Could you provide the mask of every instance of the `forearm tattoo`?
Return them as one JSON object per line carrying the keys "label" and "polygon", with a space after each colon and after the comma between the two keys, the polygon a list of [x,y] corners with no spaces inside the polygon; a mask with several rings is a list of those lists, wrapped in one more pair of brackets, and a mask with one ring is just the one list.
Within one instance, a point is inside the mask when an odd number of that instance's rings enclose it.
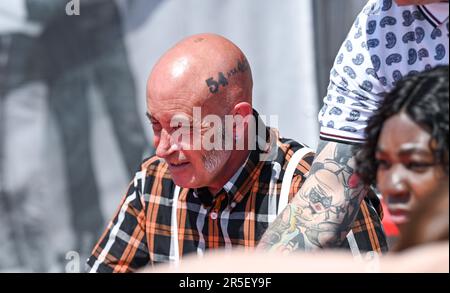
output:
{"label": "forearm tattoo", "polygon": [[292,201],[270,226],[259,242],[259,248],[287,252],[298,249],[307,250],[316,248],[333,247],[339,246],[345,239],[357,214],[361,202],[369,189],[360,182],[354,172],[354,146],[332,142],[320,141],[317,153],[307,179]]}

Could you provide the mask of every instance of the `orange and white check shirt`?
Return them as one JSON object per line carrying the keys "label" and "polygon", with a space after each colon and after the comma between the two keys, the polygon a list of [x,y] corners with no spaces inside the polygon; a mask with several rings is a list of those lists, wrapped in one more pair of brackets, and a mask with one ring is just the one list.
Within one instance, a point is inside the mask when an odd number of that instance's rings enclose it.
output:
{"label": "orange and white check shirt", "polygon": [[[153,157],[143,162],[141,169],[135,176],[116,214],[99,240],[87,262],[87,270],[91,272],[131,272],[143,266],[165,262],[176,261],[184,255],[190,253],[202,254],[205,250],[220,248],[229,249],[236,246],[255,247],[269,225],[277,216],[283,177],[290,159],[295,152],[305,146],[292,140],[280,138],[275,130],[266,128],[275,134],[277,150],[276,159],[269,161],[260,161],[261,150],[252,150],[246,162],[214,198],[206,189],[198,189],[180,188],[175,185],[169,172],[167,163],[157,157]],[[360,211],[353,225],[352,230],[360,251],[387,251],[387,246],[379,215],[371,202],[367,200],[362,202]],[[312,163],[314,154],[310,153],[299,162],[293,175],[289,193],[289,201],[298,192]],[[349,247],[347,242],[342,245]]]}

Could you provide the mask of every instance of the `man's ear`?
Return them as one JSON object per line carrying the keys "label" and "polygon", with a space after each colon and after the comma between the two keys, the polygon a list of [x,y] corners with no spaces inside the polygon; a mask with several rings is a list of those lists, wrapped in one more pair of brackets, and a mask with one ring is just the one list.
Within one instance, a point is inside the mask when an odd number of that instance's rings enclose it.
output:
{"label": "man's ear", "polygon": [[244,117],[253,114],[253,110],[252,105],[246,102],[241,102],[237,104],[236,104],[233,110],[233,114],[238,114]]}
{"label": "man's ear", "polygon": [[241,103],[236,104],[232,111],[232,115],[234,116],[233,131],[233,133],[235,137],[235,139],[239,139],[243,137],[244,137],[246,129],[248,128],[248,121],[249,119],[253,119],[253,109],[251,105],[249,103],[245,102],[241,102]]}

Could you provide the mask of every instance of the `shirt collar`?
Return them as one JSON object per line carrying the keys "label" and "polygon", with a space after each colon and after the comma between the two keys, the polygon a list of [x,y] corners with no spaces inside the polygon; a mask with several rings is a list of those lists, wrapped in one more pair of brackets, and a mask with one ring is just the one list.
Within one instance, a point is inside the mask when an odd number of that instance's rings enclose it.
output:
{"label": "shirt collar", "polygon": [[419,9],[424,15],[428,21],[429,21],[436,27],[442,24],[448,20],[449,14],[449,3],[447,2],[437,2],[439,3],[434,3],[423,5],[419,5]]}

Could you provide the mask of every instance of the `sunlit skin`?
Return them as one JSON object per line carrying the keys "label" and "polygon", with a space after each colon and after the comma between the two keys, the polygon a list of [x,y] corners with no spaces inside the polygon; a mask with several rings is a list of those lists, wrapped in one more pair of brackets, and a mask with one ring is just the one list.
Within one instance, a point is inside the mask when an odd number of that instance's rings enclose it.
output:
{"label": "sunlit skin", "polygon": [[377,172],[377,186],[385,201],[389,211],[392,216],[392,221],[398,225],[401,230],[403,224],[408,223],[411,208],[419,203],[424,199],[442,189],[448,189],[448,175],[445,175],[439,162],[435,161],[430,145],[431,135],[423,128],[411,120],[408,115],[402,112],[390,118],[385,122],[379,137],[376,156],[379,166]]}
{"label": "sunlit skin", "polygon": [[422,5],[434,3],[443,2],[447,2],[448,4],[448,1],[436,0],[395,0],[396,4],[400,6],[413,5]]}
{"label": "sunlit skin", "polygon": [[[243,164],[248,156],[249,151],[193,150],[193,142],[175,141],[174,133],[178,128],[170,123],[174,116],[182,116],[187,117],[191,124],[187,132],[191,131],[193,120],[193,107],[201,107],[202,117],[213,114],[223,117],[227,115],[239,115],[246,116],[252,114],[252,99],[251,95],[252,85],[251,70],[228,79],[229,84],[225,87],[221,87],[217,93],[211,93],[205,81],[211,77],[217,78],[218,72],[226,72],[236,66],[236,61],[244,56],[234,44],[220,36],[209,34],[202,34],[189,37],[176,45],[161,57],[151,72],[147,85],[147,112],[154,131],[154,143],[156,150],[156,155],[166,161],[173,180],[179,186],[189,188],[207,187],[214,194],[218,192]],[[201,122],[201,135],[209,129],[209,125]],[[242,133],[234,133],[239,137],[246,138],[245,129]]]}

